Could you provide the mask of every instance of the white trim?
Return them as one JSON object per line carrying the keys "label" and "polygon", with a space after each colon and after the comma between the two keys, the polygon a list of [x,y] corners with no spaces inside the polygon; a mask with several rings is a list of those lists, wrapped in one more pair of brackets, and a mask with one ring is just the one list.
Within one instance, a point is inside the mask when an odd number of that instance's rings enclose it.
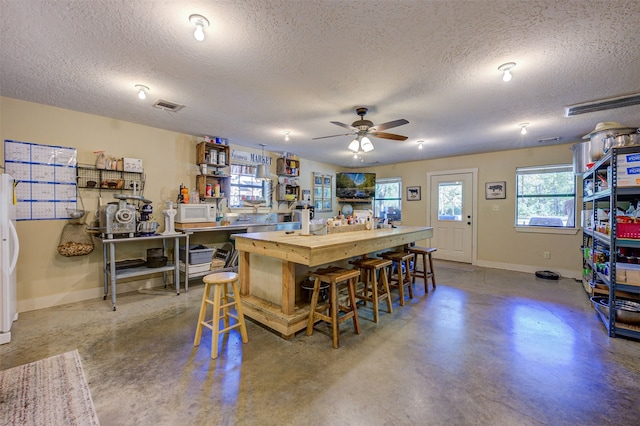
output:
{"label": "white trim", "polygon": [[[53,307],[82,301],[98,299],[103,299],[104,293],[104,288],[102,285],[98,287],[68,292],[30,299],[18,300],[18,313]],[[151,289],[160,287],[164,288],[164,283],[161,275],[156,278],[152,277],[143,280],[129,281],[117,283],[117,296],[128,292]],[[109,293],[105,302],[105,311],[111,310],[111,288],[109,284]]]}
{"label": "white trim", "polygon": [[[475,265],[483,267],[527,273],[534,273],[541,270],[547,270],[550,268],[540,265],[530,265],[514,264],[481,260]],[[561,277],[574,279],[578,280],[582,279],[582,270],[576,270],[560,268],[553,268],[553,272],[559,273]]]}
{"label": "white trim", "polygon": [[531,226],[514,226],[515,232],[528,233],[558,234],[573,235],[577,234],[580,230],[580,228],[567,228],[553,227]]}

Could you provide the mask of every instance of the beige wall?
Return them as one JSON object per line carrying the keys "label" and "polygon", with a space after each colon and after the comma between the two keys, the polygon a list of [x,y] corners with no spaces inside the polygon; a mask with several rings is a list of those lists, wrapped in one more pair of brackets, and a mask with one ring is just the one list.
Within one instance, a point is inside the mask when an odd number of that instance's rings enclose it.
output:
{"label": "beige wall", "polygon": [[[3,138],[50,145],[77,147],[79,163],[91,164],[95,162],[94,151],[105,150],[109,155],[142,158],[146,177],[145,196],[153,201],[155,220],[163,222],[161,211],[166,200],[175,200],[181,182],[193,189],[198,170],[195,164],[196,137],[64,109],[0,97],[0,134]],[[374,171],[381,177],[403,177],[403,187],[419,185],[423,188],[422,203],[403,203],[404,224],[426,224],[426,172],[470,168],[479,168],[479,190],[484,191],[484,182],[507,180],[507,199],[488,202],[479,195],[478,236],[478,264],[508,269],[532,271],[543,269],[555,270],[567,276],[569,270],[578,275],[580,267],[580,235],[521,234],[514,232],[514,167],[572,161],[568,145],[415,162],[376,167]],[[59,255],[56,249],[65,221],[20,221],[17,225],[21,246],[18,268],[18,308],[20,312],[102,296],[102,248],[99,239],[93,253],[87,256],[67,258]],[[335,166],[301,158],[301,185],[303,189],[311,189],[313,171],[335,175]],[[119,292],[160,284],[160,277],[154,277],[118,284]],[[94,211],[98,205],[97,190],[80,190],[87,210]],[[144,257],[145,246],[126,245],[117,258]],[[112,192],[102,191],[103,202],[113,201]],[[498,213],[490,211],[493,203],[502,203],[502,210]],[[239,150],[259,153],[259,149],[238,146]],[[542,251],[551,251],[551,260],[542,259]],[[275,160],[270,173],[275,174]],[[280,153],[270,153],[275,159]],[[334,212],[338,208],[334,198]]]}
{"label": "beige wall", "polygon": [[[422,186],[422,200],[418,202],[403,202],[402,207],[403,225],[428,225],[427,203],[429,186],[427,182],[427,172],[478,168],[478,174],[478,202],[475,223],[477,227],[477,256],[476,265],[528,272],[539,270],[551,270],[559,273],[563,276],[577,278],[581,277],[581,255],[579,248],[582,243],[581,231],[574,234],[528,233],[516,232],[514,225],[515,221],[515,171],[517,167],[552,164],[572,163],[571,144],[524,149],[412,162],[371,168],[380,177],[401,177],[403,186]],[[506,181],[507,198],[498,200],[485,200],[484,193],[485,182]],[[544,259],[542,254],[546,251],[550,252],[550,259]],[[501,211],[493,212],[492,205],[499,205]],[[579,222],[580,215],[576,213],[576,218]]]}
{"label": "beige wall", "polygon": [[[166,201],[175,201],[181,182],[193,189],[198,168],[195,164],[195,146],[198,141],[196,137],[107,118],[0,96],[0,134],[2,138],[42,144],[73,147],[77,149],[79,163],[95,164],[95,151],[103,150],[117,157],[141,158],[146,176],[144,196],[153,201],[155,220],[163,224],[162,210]],[[19,221],[17,226],[21,247],[17,270],[19,311],[25,311],[103,296],[102,249],[100,240],[95,239],[96,247],[89,256],[63,257],[56,252],[62,230],[67,221],[59,220],[42,221]],[[323,163],[301,159],[301,184],[303,188],[311,188],[312,171],[335,173],[335,167]],[[118,284],[118,292],[160,285],[161,274]],[[128,245],[118,246],[118,258],[145,258],[147,246]],[[86,209],[92,212],[96,210],[98,203],[98,190],[81,189],[81,193]],[[114,200],[113,191],[102,191],[103,204]],[[268,153],[274,158],[271,168],[272,176],[276,171],[275,159],[281,153]],[[254,149],[238,146],[238,150],[260,153],[260,146]],[[1,163],[4,164],[4,149],[1,149]],[[286,203],[279,206],[283,211],[288,207]]]}

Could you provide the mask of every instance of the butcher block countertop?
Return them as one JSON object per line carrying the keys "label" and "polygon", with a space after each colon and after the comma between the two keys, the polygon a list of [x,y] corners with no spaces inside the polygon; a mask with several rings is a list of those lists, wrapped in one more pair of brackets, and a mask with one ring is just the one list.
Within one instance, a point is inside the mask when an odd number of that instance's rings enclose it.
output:
{"label": "butcher block countertop", "polygon": [[266,232],[239,234],[235,235],[235,246],[238,251],[258,254],[308,266],[316,266],[344,259],[355,256],[362,255],[433,237],[432,227],[400,226],[395,228],[388,228],[321,235],[301,235],[299,230],[288,234],[284,231]]}

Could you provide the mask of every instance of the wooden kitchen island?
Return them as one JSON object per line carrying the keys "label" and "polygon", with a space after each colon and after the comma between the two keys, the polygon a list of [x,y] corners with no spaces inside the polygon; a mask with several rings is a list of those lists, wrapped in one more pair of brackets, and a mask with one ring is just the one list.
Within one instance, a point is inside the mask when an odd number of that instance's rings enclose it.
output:
{"label": "wooden kitchen island", "polygon": [[288,234],[284,231],[251,233],[235,235],[235,246],[239,253],[239,272],[241,284],[241,297],[244,315],[280,333],[286,338],[290,338],[298,331],[305,328],[309,310],[309,303],[302,302],[299,292],[298,280],[302,280],[308,271],[327,264],[346,264],[347,260],[357,256],[366,255],[404,245],[417,241],[431,238],[433,234],[432,227],[422,227],[400,226],[401,227],[306,236],[300,234],[300,230]]}

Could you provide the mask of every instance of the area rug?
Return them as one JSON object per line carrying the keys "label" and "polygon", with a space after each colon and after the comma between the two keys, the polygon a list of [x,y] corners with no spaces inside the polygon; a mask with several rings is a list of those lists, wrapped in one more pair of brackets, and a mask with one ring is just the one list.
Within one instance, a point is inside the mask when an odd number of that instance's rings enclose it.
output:
{"label": "area rug", "polygon": [[0,372],[0,425],[100,425],[98,420],[78,352],[76,350],[6,370]]}

